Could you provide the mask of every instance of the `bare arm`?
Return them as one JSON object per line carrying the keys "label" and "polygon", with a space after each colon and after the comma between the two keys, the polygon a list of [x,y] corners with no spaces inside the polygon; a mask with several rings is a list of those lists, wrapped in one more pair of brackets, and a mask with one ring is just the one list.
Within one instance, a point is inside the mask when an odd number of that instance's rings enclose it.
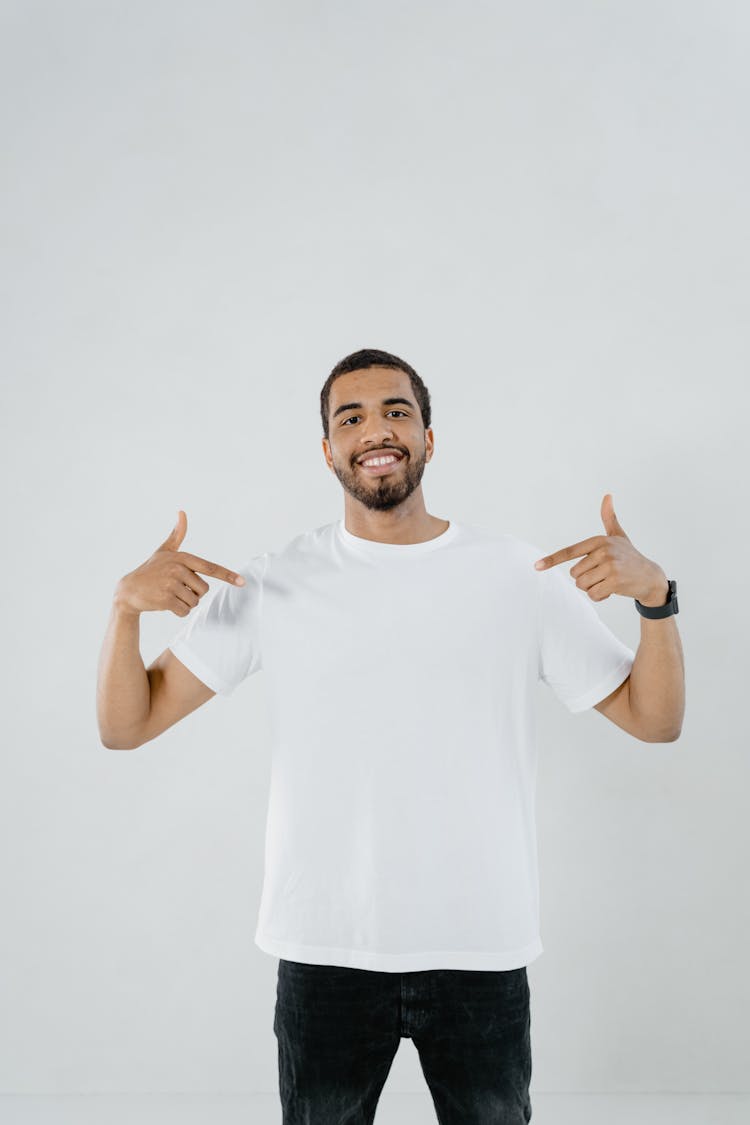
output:
{"label": "bare arm", "polygon": [[109,749],[135,749],[152,740],[213,697],[216,693],[199,679],[167,648],[145,669],[139,651],[139,615],[133,615],[114,602],[100,660],[97,699],[98,721],[102,743]]}
{"label": "bare arm", "polygon": [[[594,707],[607,718],[642,741],[662,743],[676,741],[681,735],[685,706],[685,676],[683,652],[675,615],[660,619],[649,619],[641,615],[641,639],[630,674],[618,688]],[[669,594],[666,576],[657,586],[651,598],[643,601],[644,605],[662,606]]]}
{"label": "bare arm", "polygon": [[150,708],[150,682],[139,650],[140,614],[124,608],[115,595],[99,661],[96,698],[99,733],[104,746],[111,749],[131,749],[137,742],[137,735],[146,721]]}
{"label": "bare arm", "polygon": [[[659,619],[640,618],[640,641],[630,676],[629,700],[632,713],[638,723],[650,729],[653,741],[666,742],[678,739],[682,729],[685,707],[685,673],[683,651],[675,615]],[[667,595],[661,590],[652,604],[664,604]]]}

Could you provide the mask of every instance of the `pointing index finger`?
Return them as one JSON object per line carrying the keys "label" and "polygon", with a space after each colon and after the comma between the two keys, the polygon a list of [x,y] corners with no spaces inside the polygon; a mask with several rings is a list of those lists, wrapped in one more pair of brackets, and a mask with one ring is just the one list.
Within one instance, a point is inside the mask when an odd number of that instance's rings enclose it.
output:
{"label": "pointing index finger", "polygon": [[547,569],[560,563],[572,559],[584,556],[601,543],[602,536],[595,536],[561,549],[535,562],[535,569]]}
{"label": "pointing index finger", "polygon": [[245,585],[245,579],[236,572],[198,556],[184,552],[178,553],[187,566],[196,572],[220,579],[234,585]]}

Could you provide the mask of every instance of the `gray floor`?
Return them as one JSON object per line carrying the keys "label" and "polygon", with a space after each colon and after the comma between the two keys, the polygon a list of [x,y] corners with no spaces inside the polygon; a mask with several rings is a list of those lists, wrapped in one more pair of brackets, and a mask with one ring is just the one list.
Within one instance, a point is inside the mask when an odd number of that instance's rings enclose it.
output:
{"label": "gray floor", "polygon": [[[0,1095],[0,1122],[4,1125],[281,1125],[281,1113],[277,1093],[258,1095],[98,1095],[64,1096]],[[535,1094],[532,1087],[532,1125],[746,1125],[750,1120],[750,1094]],[[437,1120],[429,1093],[400,1094],[383,1091],[375,1117],[375,1125],[436,1125]]]}

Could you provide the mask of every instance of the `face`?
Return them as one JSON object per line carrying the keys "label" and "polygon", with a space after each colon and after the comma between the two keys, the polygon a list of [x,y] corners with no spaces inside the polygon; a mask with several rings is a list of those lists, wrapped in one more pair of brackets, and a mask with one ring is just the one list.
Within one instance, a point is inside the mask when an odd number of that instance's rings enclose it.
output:
{"label": "face", "polygon": [[[379,366],[338,376],[331,384],[329,404],[329,439],[322,439],[327,464],[350,495],[369,509],[388,511],[402,503],[419,487],[426,463],[431,459],[434,447],[432,429],[424,429],[421,413],[406,372]],[[368,455],[386,456],[391,449],[400,459],[387,465],[368,468],[360,462]],[[383,401],[396,398],[401,401]]]}

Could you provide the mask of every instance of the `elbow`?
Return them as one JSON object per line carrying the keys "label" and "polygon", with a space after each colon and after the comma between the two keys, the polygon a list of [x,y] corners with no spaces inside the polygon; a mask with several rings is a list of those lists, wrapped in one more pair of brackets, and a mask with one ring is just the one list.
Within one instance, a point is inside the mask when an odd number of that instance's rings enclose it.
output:
{"label": "elbow", "polygon": [[127,743],[114,739],[105,739],[100,736],[100,742],[103,748],[110,750],[131,750],[137,748],[137,744]]}
{"label": "elbow", "polygon": [[682,735],[683,715],[673,716],[671,720],[658,724],[654,721],[648,722],[634,722],[632,728],[641,741],[649,743],[669,743],[677,741]]}
{"label": "elbow", "polygon": [[681,735],[681,728],[664,733],[664,732],[646,737],[644,741],[651,743],[669,743],[677,741]]}

